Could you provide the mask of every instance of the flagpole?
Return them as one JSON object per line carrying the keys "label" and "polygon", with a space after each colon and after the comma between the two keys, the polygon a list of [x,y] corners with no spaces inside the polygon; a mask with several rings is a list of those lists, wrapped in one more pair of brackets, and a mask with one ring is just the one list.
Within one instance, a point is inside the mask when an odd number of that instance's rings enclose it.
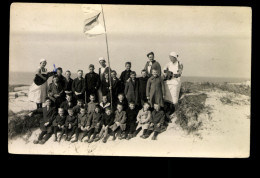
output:
{"label": "flagpole", "polygon": [[112,90],[111,77],[111,73],[110,62],[109,55],[108,42],[107,38],[106,27],[104,15],[102,3],[101,5],[102,12],[103,18],[103,20],[105,32],[106,43],[107,53],[108,60],[109,74],[110,89],[111,104],[112,107]]}

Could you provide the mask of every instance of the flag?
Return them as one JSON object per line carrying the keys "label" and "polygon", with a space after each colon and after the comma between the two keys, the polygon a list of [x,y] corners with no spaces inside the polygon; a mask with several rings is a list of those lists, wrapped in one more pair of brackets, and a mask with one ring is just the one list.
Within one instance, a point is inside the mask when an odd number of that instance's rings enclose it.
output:
{"label": "flag", "polygon": [[83,13],[85,18],[84,22],[83,33],[85,33],[87,36],[89,38],[104,34],[105,32],[103,25],[99,22],[99,18],[102,12],[98,5],[83,5],[82,8]]}

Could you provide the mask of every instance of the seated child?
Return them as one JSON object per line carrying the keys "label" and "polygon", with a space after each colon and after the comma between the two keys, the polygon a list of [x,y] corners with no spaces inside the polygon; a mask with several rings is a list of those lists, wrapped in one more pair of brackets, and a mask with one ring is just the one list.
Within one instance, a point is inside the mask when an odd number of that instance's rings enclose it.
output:
{"label": "seated child", "polygon": [[114,110],[116,110],[117,104],[121,104],[123,107],[123,111],[126,111],[128,107],[128,103],[123,93],[119,93],[121,94],[118,94],[118,100],[115,102],[114,106]]}
{"label": "seated child", "polygon": [[90,96],[90,102],[84,107],[87,109],[87,113],[90,114],[93,112],[94,112],[94,111],[96,107],[96,105],[97,105],[99,104],[95,102],[95,96],[96,95],[92,94]]}
{"label": "seated child", "polygon": [[[77,142],[78,140],[79,134],[81,131],[85,132],[87,131],[86,127],[88,118],[87,116],[86,109],[84,108],[80,108],[80,113],[78,115],[78,125],[76,129],[75,136],[76,134],[75,140],[72,141],[72,143]],[[83,136],[81,139],[81,143],[83,138]]]}
{"label": "seated child", "polygon": [[102,100],[100,104],[101,109],[101,113],[104,113],[106,108],[109,107],[110,107],[110,102],[108,102],[107,97],[105,94],[103,97],[102,95]]}
{"label": "seated child", "polygon": [[[77,128],[78,120],[73,111],[74,110],[70,108],[69,110],[68,108],[68,115],[67,115],[64,127],[62,130],[62,132],[60,136],[59,141],[59,143],[64,133],[66,134],[66,138],[65,139],[66,141],[70,141],[72,137],[75,132],[76,128]],[[70,135],[68,135],[69,131],[71,131]]]}
{"label": "seated child", "polygon": [[66,117],[66,115],[64,113],[64,109],[62,108],[58,108],[58,114],[52,123],[52,125],[54,129],[55,138],[54,140],[56,143],[57,139],[57,131],[64,128]]}
{"label": "seated child", "polygon": [[73,111],[76,115],[80,113],[80,109],[83,108],[84,108],[84,103],[83,99],[78,99],[77,101],[77,105],[73,107]]}
{"label": "seated child", "polygon": [[154,106],[154,110],[151,115],[150,123],[147,131],[143,137],[142,138],[146,139],[146,137],[147,139],[154,130],[154,136],[153,134],[152,140],[156,140],[157,138],[158,133],[161,132],[161,127],[164,121],[165,117],[164,111],[160,110],[160,105],[159,105],[155,103]]}
{"label": "seated child", "polygon": [[136,127],[136,120],[138,112],[138,111],[135,107],[135,103],[131,101],[130,103],[129,101],[129,107],[126,111],[126,134],[127,138],[126,139],[128,140],[132,138]]}
{"label": "seated child", "polygon": [[63,108],[65,112],[66,115],[69,113],[67,112],[69,108],[73,108],[74,106],[73,100],[71,99],[73,99],[72,94],[66,94],[66,101],[62,102],[62,105],[61,103],[60,108]]}
{"label": "seated child", "polygon": [[31,117],[33,114],[38,113],[43,113],[43,119],[40,120],[40,128],[41,132],[38,138],[38,139],[33,141],[34,144],[39,144],[37,143],[43,144],[51,137],[52,133],[52,123],[56,116],[57,115],[56,108],[51,106],[52,102],[50,98],[46,98],[45,103],[46,101],[46,106],[42,108],[39,108],[28,114]]}
{"label": "seated child", "polygon": [[141,136],[139,137],[144,137],[145,134],[148,128],[150,119],[151,117],[151,111],[149,110],[150,104],[148,102],[144,102],[143,107],[143,109],[142,109],[138,112],[136,124],[137,122],[138,124],[136,128],[136,131],[134,133],[134,138],[143,128],[143,132]]}
{"label": "seated child", "polygon": [[[104,137],[103,142],[106,143],[109,136],[108,132],[111,131],[110,126],[112,126],[114,122],[114,114],[112,114],[112,111],[110,107],[107,107],[105,110],[105,112],[102,117],[101,123],[101,127],[102,127],[100,132],[96,138],[95,141],[97,141],[103,138],[103,135]],[[104,135],[103,134],[104,132]]]}
{"label": "seated child", "polygon": [[[89,116],[89,117],[88,121],[87,126],[89,126],[88,135],[88,139],[86,141],[89,143],[93,142],[96,137],[96,136],[100,130],[101,125],[102,115],[100,112],[100,108],[97,104],[96,107],[94,111],[95,112],[92,112]],[[93,137],[90,136],[93,134]]]}
{"label": "seated child", "polygon": [[119,103],[117,105],[117,110],[115,111],[115,115],[114,124],[110,126],[111,130],[112,130],[113,138],[112,140],[114,141],[116,138],[115,133],[118,129],[119,131],[119,139],[122,139],[122,135],[124,135],[124,133],[126,126],[126,113],[127,112],[123,111],[123,105]]}

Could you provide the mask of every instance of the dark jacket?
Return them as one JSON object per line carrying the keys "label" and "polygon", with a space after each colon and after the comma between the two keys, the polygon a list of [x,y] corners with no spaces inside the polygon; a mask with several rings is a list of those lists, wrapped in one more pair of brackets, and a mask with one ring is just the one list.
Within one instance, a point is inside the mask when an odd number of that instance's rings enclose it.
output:
{"label": "dark jacket", "polygon": [[65,82],[64,91],[72,91],[72,87],[73,79],[69,78],[68,82],[66,78],[65,77]]}
{"label": "dark jacket", "polygon": [[132,111],[129,107],[126,111],[126,118],[127,116],[126,122],[127,126],[129,124],[136,123],[138,112],[139,112],[138,109],[134,108]]}
{"label": "dark jacket", "polygon": [[[163,111],[161,110],[157,112],[158,111],[154,110],[151,115],[150,122],[151,123],[155,124],[153,125],[155,126],[150,127],[150,125],[148,129],[151,130],[153,130],[159,132],[161,131],[161,127],[163,124],[165,119],[165,115]],[[160,123],[160,125],[158,128],[157,124]]]}
{"label": "dark jacket", "polygon": [[121,91],[121,83],[119,79],[117,77],[114,81],[114,79],[111,80],[112,88],[112,93],[113,99],[115,102],[115,100],[118,96],[118,95]]}
{"label": "dark jacket", "polygon": [[89,93],[96,93],[98,89],[100,86],[100,77],[97,73],[93,72],[94,73],[87,73],[85,76],[85,84],[86,92]]}
{"label": "dark jacket", "polygon": [[63,126],[64,125],[66,120],[66,116],[65,115],[63,116],[57,115],[53,122],[52,123],[53,126],[59,126],[57,125]]}
{"label": "dark jacket", "polygon": [[113,125],[114,121],[114,114],[111,113],[110,115],[107,115],[105,112],[102,117],[101,124],[101,125],[108,126],[106,125],[110,126]]}
{"label": "dark jacket", "polygon": [[78,115],[78,127],[82,127],[80,126],[85,127],[87,125],[88,117],[86,112],[84,115],[80,113]]}
{"label": "dark jacket", "polygon": [[131,70],[127,71],[128,70],[124,70],[121,74],[120,77],[120,81],[121,81],[124,86],[126,82],[130,77],[130,74]]}
{"label": "dark jacket", "polygon": [[90,114],[88,119],[87,126],[90,126],[90,128],[94,128],[98,129],[101,125],[102,115],[103,114],[94,112]]}
{"label": "dark jacket", "polygon": [[64,90],[66,83],[65,85],[66,81],[66,78],[62,75],[58,76],[57,74],[58,80],[58,84],[59,82],[62,87]]}
{"label": "dark jacket", "polygon": [[103,97],[105,95],[109,95],[110,97],[110,89],[109,91],[110,84],[109,79],[107,83],[106,81],[105,78],[101,83],[101,90]]}
{"label": "dark jacket", "polygon": [[[109,73],[109,67],[106,67],[102,75],[101,74],[101,68],[99,68],[99,73],[98,73],[100,77],[101,82],[105,79],[105,75],[103,74],[108,73]],[[112,71],[111,67],[110,70]]]}
{"label": "dark jacket", "polygon": [[78,120],[76,116],[75,115],[71,116],[69,114],[66,118],[65,125],[66,127],[70,126],[68,125],[71,124],[71,127],[77,126],[78,122]]}
{"label": "dark jacket", "polygon": [[85,90],[85,79],[83,78],[80,80],[77,78],[76,78],[73,80],[72,87],[73,94],[76,90],[76,92],[80,92],[80,93],[84,94]]}
{"label": "dark jacket", "polygon": [[71,104],[69,106],[69,102],[67,100],[63,102],[62,103],[60,106],[60,108],[63,108],[66,112],[66,114],[69,108],[73,108],[74,106],[74,104],[71,100]]}
{"label": "dark jacket", "polygon": [[127,81],[125,86],[125,90],[124,92],[126,97],[129,103],[131,101],[135,102],[135,105],[139,105],[140,98],[139,97],[139,82],[137,78],[136,78],[134,83],[132,80]]}
{"label": "dark jacket", "polygon": [[146,92],[147,80],[148,82],[149,77],[148,76],[144,78],[142,77],[138,78],[139,80],[139,96],[141,100],[146,100],[147,99]]}
{"label": "dark jacket", "polygon": [[158,63],[155,59],[152,63],[151,69],[149,73],[148,72],[148,68],[150,61],[147,61],[147,62],[144,68],[147,72],[148,73],[148,77],[151,77],[152,75],[152,70],[155,69],[158,71],[158,75],[161,76],[161,67],[159,63]]}

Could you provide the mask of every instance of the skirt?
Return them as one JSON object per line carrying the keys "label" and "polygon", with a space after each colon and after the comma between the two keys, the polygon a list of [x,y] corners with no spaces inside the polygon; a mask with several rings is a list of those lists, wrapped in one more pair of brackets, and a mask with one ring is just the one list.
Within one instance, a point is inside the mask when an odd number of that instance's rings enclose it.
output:
{"label": "skirt", "polygon": [[36,103],[44,103],[47,96],[48,85],[46,81],[45,83],[39,86],[38,86],[34,83],[30,86],[28,94],[28,100]]}
{"label": "skirt", "polygon": [[173,79],[165,81],[164,83],[165,85],[165,96],[164,100],[173,104],[177,104],[178,102],[181,85],[181,81],[180,78],[173,78]]}

